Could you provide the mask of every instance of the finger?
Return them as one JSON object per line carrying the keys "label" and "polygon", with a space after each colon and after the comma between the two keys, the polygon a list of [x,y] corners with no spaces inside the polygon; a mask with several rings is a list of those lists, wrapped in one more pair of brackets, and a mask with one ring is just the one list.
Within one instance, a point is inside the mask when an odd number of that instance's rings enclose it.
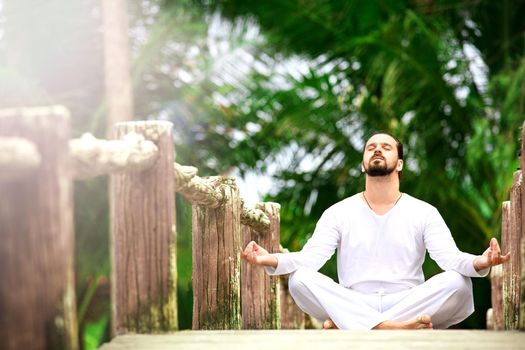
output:
{"label": "finger", "polygon": [[490,241],[490,247],[493,251],[494,250],[498,248],[498,243],[496,239],[497,238],[492,238]]}
{"label": "finger", "polygon": [[510,260],[511,253],[509,252],[505,255],[501,256],[501,258],[502,262],[506,262]]}
{"label": "finger", "polygon": [[495,243],[495,248],[499,255],[500,253],[501,255],[501,248],[497,239],[495,238],[493,238],[493,240]]}
{"label": "finger", "polygon": [[248,243],[244,251],[247,253],[251,252],[253,250],[253,246],[255,243],[256,242],[252,241]]}

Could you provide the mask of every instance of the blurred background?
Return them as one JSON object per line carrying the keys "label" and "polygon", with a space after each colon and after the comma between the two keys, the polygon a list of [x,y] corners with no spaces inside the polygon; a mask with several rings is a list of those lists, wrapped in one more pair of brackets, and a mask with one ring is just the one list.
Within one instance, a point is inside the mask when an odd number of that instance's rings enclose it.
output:
{"label": "blurred background", "polygon": [[[129,0],[124,14],[129,21],[129,44],[135,120],[160,119],[173,121],[177,163],[199,167],[199,176],[226,174],[236,176],[246,202],[273,201],[281,203],[281,244],[292,251],[299,250],[310,236],[321,213],[332,204],[363,189],[364,179],[360,171],[361,149],[368,134],[375,130],[389,130],[405,143],[406,153],[401,190],[435,205],[448,224],[460,249],[480,255],[492,236],[500,238],[501,202],[507,200],[513,172],[519,167],[517,153],[525,111],[525,1],[511,0],[494,1],[486,0],[442,1],[276,0],[253,1],[239,0]],[[107,104],[104,89],[103,0],[0,0],[0,108],[60,104],[71,110],[74,138],[87,131],[103,139],[106,134]],[[81,343],[84,349],[95,348],[109,337],[109,220],[107,177],[75,182],[76,279]],[[191,328],[191,207],[177,197],[179,328]],[[458,326],[462,328],[485,328],[485,312],[490,306],[490,280],[474,279],[476,312]],[[424,266],[427,279],[440,269],[428,258]],[[321,271],[336,279],[334,258]]]}

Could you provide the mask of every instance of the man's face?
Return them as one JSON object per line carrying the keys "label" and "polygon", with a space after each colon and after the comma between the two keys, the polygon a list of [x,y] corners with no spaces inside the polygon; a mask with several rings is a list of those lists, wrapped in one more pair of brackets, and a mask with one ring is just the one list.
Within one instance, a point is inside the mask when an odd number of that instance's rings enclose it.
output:
{"label": "man's face", "polygon": [[386,176],[390,174],[403,163],[398,158],[396,143],[395,139],[386,134],[376,134],[367,141],[363,155],[363,160],[362,164],[366,174],[373,177],[380,176]]}

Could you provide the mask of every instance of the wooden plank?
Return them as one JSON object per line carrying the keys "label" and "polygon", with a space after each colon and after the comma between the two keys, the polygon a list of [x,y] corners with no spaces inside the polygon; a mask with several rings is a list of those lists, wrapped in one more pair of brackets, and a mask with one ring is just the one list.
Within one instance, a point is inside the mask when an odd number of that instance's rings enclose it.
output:
{"label": "wooden plank", "polygon": [[69,112],[63,107],[55,107],[14,109],[0,111],[0,136],[17,137],[27,140],[34,144],[41,158],[37,166],[12,178],[0,180],[0,275],[2,279],[0,286],[0,349],[78,349],[74,281],[74,244],[72,202],[72,181],[69,165],[68,144],[70,132]]}
{"label": "wooden plank", "polygon": [[259,350],[277,349],[282,350],[293,350],[370,349],[385,350],[423,349],[427,350],[440,349],[446,350],[455,349],[490,350],[497,349],[525,349],[525,333],[513,331],[505,332],[493,332],[478,330],[431,330],[409,331],[376,331],[306,330],[268,330],[252,331],[244,330],[242,331],[184,331],[166,335],[128,335],[116,337],[113,341],[102,346],[100,350],[119,350],[123,349],[150,350],[178,349],[191,350],[199,350],[203,349],[212,350]]}
{"label": "wooden plank", "polygon": [[210,185],[223,193],[223,201],[220,206],[214,209],[201,205],[193,205],[192,218],[193,286],[193,314],[192,329],[241,329],[240,304],[240,258],[241,242],[240,229],[241,199],[234,179],[227,177],[217,177],[210,179]]}
{"label": "wooden plank", "polygon": [[131,132],[140,134],[157,145],[159,154],[157,160],[152,167],[141,172],[128,172],[111,176],[112,257],[112,275],[113,333],[140,332],[145,333],[177,330],[176,267],[175,196],[174,189],[172,123],[164,121],[118,123],[116,127],[117,139]]}
{"label": "wooden plank", "polygon": [[[262,267],[249,265],[245,260],[241,260],[241,297],[243,329],[279,329],[281,326],[280,315],[281,317],[279,298],[280,285],[278,276],[268,276]],[[256,208],[261,210],[270,218],[270,227],[265,232],[258,231],[246,225],[242,225],[241,230],[244,248],[251,240],[255,241],[270,252],[274,253],[279,251],[280,234],[280,218],[279,214],[280,208],[280,204],[267,202],[269,203],[257,203]]]}

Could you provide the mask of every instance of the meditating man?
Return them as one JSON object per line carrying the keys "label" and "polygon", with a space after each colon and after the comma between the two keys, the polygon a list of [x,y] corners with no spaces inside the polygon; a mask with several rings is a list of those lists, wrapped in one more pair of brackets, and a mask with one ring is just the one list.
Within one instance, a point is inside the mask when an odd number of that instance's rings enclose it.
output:
{"label": "meditating man", "polygon": [[[403,163],[403,145],[390,134],[381,132],[373,135],[365,144],[361,170],[367,174],[365,190],[335,204],[326,210],[318,222],[312,236],[300,252],[270,254],[255,242],[250,242],[240,255],[251,264],[264,266],[269,275],[290,274],[289,281],[290,292],[296,303],[303,311],[320,320],[325,320],[323,328],[358,329],[413,329],[446,328],[462,321],[474,311],[471,277],[482,277],[487,275],[490,267],[509,260],[510,254],[502,255],[497,239],[492,238],[488,249],[480,256],[461,252],[457,247],[447,226],[436,208],[429,204],[399,191],[399,184]],[[338,283],[317,272],[337,249]],[[425,281],[422,270],[426,250],[444,271]]]}

